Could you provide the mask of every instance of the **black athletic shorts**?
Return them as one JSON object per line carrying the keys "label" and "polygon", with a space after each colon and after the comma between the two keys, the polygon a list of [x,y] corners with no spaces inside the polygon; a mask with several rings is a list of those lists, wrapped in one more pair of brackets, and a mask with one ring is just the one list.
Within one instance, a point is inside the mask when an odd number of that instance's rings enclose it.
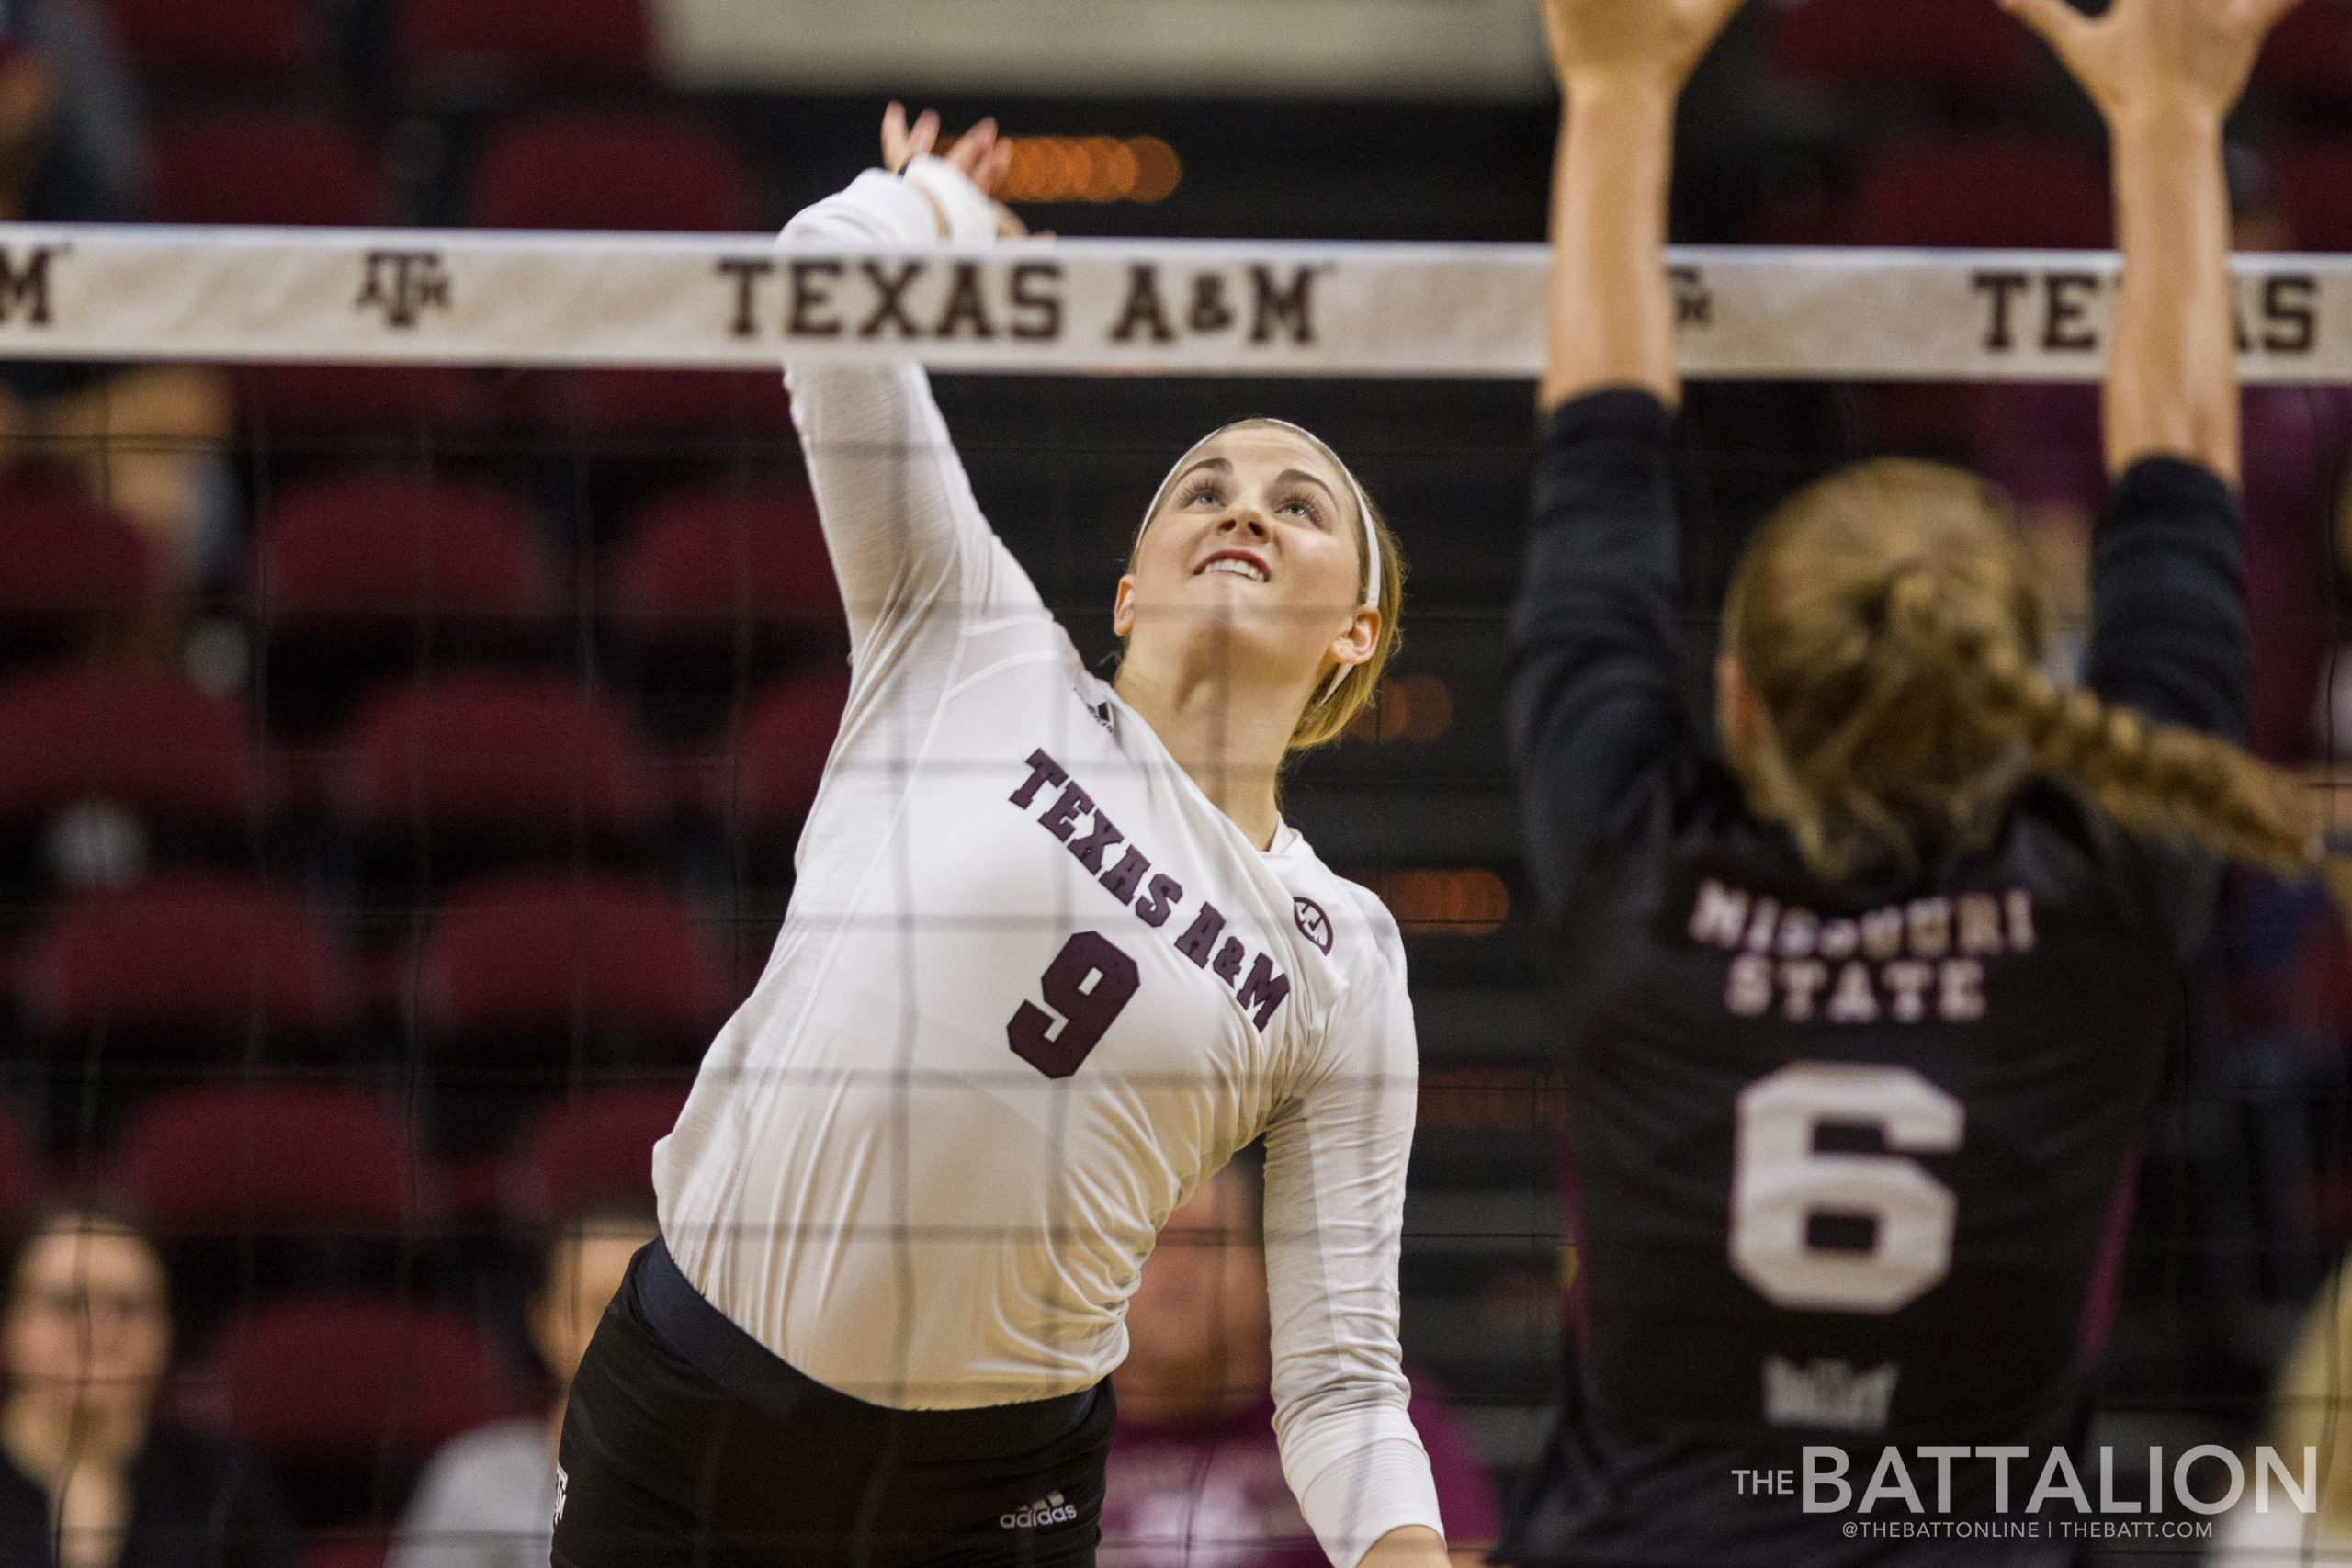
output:
{"label": "black athletic shorts", "polygon": [[698,1294],[657,1240],[636,1256],[619,1293],[599,1324],[571,1387],[561,1434],[553,1563],[560,1568],[1091,1568],[1098,1539],[1114,1408],[1109,1384],[1045,1402],[955,1411],[897,1411],[849,1397],[805,1377],[756,1341]]}

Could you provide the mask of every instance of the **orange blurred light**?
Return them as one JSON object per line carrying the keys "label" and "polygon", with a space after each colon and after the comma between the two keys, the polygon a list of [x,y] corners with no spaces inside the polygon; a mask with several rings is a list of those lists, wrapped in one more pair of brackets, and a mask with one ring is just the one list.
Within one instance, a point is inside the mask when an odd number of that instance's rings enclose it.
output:
{"label": "orange blurred light", "polygon": [[1164,200],[1175,191],[1182,177],[1182,162],[1170,145],[1159,138],[1148,136],[1130,140],[1126,145],[1136,160],[1136,181],[1130,198],[1139,203],[1150,204]]}
{"label": "orange blurred light", "polygon": [[[1079,138],[1033,136],[1008,138],[1012,154],[999,194],[1007,202],[1053,204],[1078,201],[1099,204],[1120,201],[1158,202],[1172,192],[1182,178],[1181,161],[1164,140],[1149,137],[1122,140],[1106,136]],[[942,155],[953,149],[953,140],[941,143]]]}

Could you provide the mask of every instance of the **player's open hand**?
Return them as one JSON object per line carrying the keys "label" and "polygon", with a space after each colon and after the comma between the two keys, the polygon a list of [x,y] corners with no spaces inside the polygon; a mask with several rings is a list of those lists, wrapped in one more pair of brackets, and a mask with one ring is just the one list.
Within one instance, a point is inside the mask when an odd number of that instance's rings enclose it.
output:
{"label": "player's open hand", "polygon": [[2064,0],[1998,0],[2002,6],[2034,28],[2048,43],[2110,123],[2136,114],[2186,112],[2219,118],[2229,111],[2242,93],[2260,46],[2270,29],[2299,0],[2112,0],[2103,15],[2092,18]]}
{"label": "player's open hand", "polygon": [[[994,118],[986,118],[949,143],[942,157],[967,176],[995,207],[1000,236],[1012,237],[1027,233],[1024,223],[996,197],[1012,162],[1013,142],[1001,135]],[[894,173],[901,172],[916,158],[937,150],[941,122],[935,111],[926,109],[910,123],[903,105],[894,100],[886,107],[881,134],[884,166]]]}
{"label": "player's open hand", "polygon": [[1677,92],[1739,5],[1741,0],[1545,0],[1544,10],[1555,72],[1564,88],[1629,84]]}

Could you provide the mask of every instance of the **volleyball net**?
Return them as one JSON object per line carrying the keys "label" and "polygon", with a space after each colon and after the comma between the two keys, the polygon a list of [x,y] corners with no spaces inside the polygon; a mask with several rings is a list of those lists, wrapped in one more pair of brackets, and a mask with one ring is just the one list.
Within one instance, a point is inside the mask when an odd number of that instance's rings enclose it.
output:
{"label": "volleyball net", "polygon": [[[0,884],[17,1040],[0,1145],[0,1200],[126,1199],[162,1238],[174,1277],[183,1404],[270,1454],[316,1540],[368,1546],[391,1529],[434,1450],[480,1422],[545,1413],[536,1258],[570,1224],[627,1226],[703,1044],[755,977],[791,897],[793,851],[844,700],[846,636],[775,368],[786,354],[925,362],[984,508],[1090,658],[1111,651],[1108,603],[1136,524],[1171,457],[1229,417],[1269,412],[1310,426],[1350,460],[1396,526],[1412,566],[1402,655],[1350,738],[1300,764],[1284,806],[1333,868],[1378,890],[1406,931],[1424,1065],[1404,1277],[1408,1359],[1450,1395],[1476,1460],[1506,1482],[1535,1462],[1556,1391],[1565,1280],[1552,1141],[1562,1115],[1498,702],[1523,521],[1547,257],[1543,246],[1013,242],[984,252],[788,250],[755,237],[11,226],[0,228],[0,365],[20,412],[0,489]],[[1689,248],[1669,256],[1688,396],[1679,463],[1697,703],[1724,581],[1749,527],[1789,488],[1857,455],[1905,450],[1973,465],[2010,489],[2074,634],[2100,479],[2095,392],[2118,264],[2107,254]],[[2347,960],[2322,897],[2249,878],[2230,891],[2222,942],[2154,1134],[2107,1375],[2106,1436],[2120,1447],[2249,1439],[2301,1307],[2352,1234]],[[2352,425],[2352,256],[2272,255],[2236,263],[2255,571],[2258,745],[2334,780],[2339,491]]]}
{"label": "volleyball net", "polygon": [[[781,355],[916,355],[937,370],[1048,373],[1109,371],[1207,376],[1532,378],[1540,367],[1546,251],[1542,245],[1021,242],[979,251],[832,253],[722,237],[13,225],[0,251],[0,355],[457,365],[765,368]],[[1686,376],[1714,378],[2075,380],[2096,378],[2119,262],[2106,253],[1685,247],[1668,254]],[[2243,374],[2251,382],[2321,383],[2352,378],[2352,261],[2338,255],[2242,256],[2237,265]]]}

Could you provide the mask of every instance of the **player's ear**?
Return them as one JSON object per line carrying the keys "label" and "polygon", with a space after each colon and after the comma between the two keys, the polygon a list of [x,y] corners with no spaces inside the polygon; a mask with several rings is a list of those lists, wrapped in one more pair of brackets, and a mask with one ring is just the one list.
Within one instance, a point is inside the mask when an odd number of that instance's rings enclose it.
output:
{"label": "player's ear", "polygon": [[1348,625],[1330,645],[1329,651],[1334,661],[1342,666],[1359,665],[1368,660],[1378,648],[1382,625],[1381,612],[1375,607],[1363,606],[1356,610]]}
{"label": "player's ear", "polygon": [[1115,635],[1123,638],[1131,635],[1136,620],[1135,597],[1136,581],[1133,572],[1128,572],[1120,578],[1116,586],[1113,614],[1113,629]]}

